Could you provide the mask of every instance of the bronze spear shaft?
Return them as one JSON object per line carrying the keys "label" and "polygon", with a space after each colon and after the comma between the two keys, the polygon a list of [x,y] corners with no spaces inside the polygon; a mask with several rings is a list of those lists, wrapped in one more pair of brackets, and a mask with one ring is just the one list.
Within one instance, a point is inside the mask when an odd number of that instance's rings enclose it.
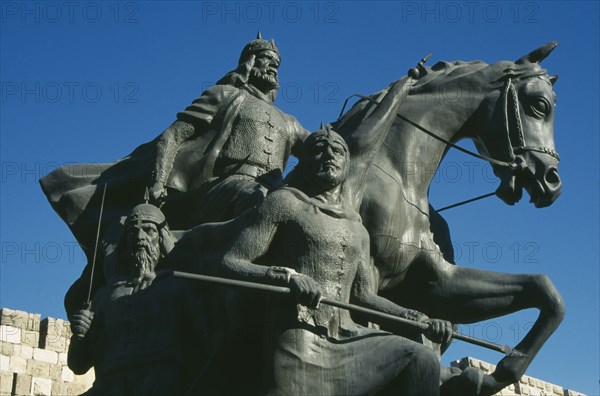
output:
{"label": "bronze spear shaft", "polygon": [[[255,290],[273,292],[283,294],[290,294],[292,289],[285,287],[258,283],[205,275],[196,274],[178,271],[171,271],[174,277],[214,283],[228,286],[248,288]],[[320,303],[364,314],[374,318],[389,320],[422,332],[426,331],[429,327],[427,324],[385,313],[353,304],[343,302],[327,298],[321,298]],[[511,349],[508,345],[501,345],[473,337],[457,333],[453,333],[452,338],[506,354],[510,353]]]}

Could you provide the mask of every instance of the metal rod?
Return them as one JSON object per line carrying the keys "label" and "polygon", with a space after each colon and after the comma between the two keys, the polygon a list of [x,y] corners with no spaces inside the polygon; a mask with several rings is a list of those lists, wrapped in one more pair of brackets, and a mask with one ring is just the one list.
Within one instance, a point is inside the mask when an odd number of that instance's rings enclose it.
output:
{"label": "metal rod", "polygon": [[[172,271],[174,277],[201,281],[229,286],[247,288],[255,290],[266,291],[284,294],[291,294],[291,290],[286,287],[276,286],[258,283],[204,275],[190,273],[178,271]],[[392,321],[422,332],[427,330],[430,327],[425,323],[415,321],[352,304],[326,298],[321,298],[320,303],[344,309],[355,312],[359,312],[377,318]],[[511,351],[511,347],[504,345],[504,346],[461,334],[453,333],[452,338],[483,347],[507,354]]]}
{"label": "metal rod", "polygon": [[436,209],[437,212],[439,212],[460,206],[479,200],[496,195],[495,191],[490,193],[486,194],[473,198],[463,201],[450,205],[444,207],[439,209]]}
{"label": "metal rod", "polygon": [[106,191],[107,187],[107,182],[104,185],[102,197],[101,202],[99,218],[96,237],[93,256],[91,272],[90,279],[90,283],[87,297],[86,302],[86,307],[90,307],[92,289],[94,273],[99,240],[103,211]]}

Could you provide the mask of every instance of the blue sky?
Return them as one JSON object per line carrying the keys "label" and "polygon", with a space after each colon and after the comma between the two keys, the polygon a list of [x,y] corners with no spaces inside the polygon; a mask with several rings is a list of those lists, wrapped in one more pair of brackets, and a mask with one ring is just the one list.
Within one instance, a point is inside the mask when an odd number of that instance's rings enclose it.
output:
{"label": "blue sky", "polygon": [[[587,394],[599,394],[599,155],[599,10],[597,2],[416,2],[233,2],[207,1],[39,2],[1,1],[1,219],[0,306],[40,313],[44,316],[63,317],[62,295],[86,263],[69,231],[47,203],[36,180],[61,165],[84,162],[112,162],[159,134],[187,104],[237,64],[240,49],[261,29],[265,38],[274,38],[282,54],[281,90],[276,104],[295,117],[309,130],[317,129],[321,121],[335,120],[345,98],[354,93],[373,93],[401,76],[429,51],[434,53],[429,65],[441,60],[514,60],[547,41],[556,40],[561,44],[542,65],[560,78],[555,87],[558,99],[555,127],[556,146],[561,156],[562,196],[550,208],[536,209],[525,200],[511,208],[494,198],[446,212],[460,265],[508,273],[548,273],[568,304],[566,318],[526,373]],[[431,202],[438,207],[495,190],[497,185],[487,164],[453,150],[444,161],[431,187]],[[516,345],[537,315],[533,310],[461,329],[466,333],[500,343]],[[496,363],[499,354],[456,342],[443,357],[445,363],[468,355]]]}

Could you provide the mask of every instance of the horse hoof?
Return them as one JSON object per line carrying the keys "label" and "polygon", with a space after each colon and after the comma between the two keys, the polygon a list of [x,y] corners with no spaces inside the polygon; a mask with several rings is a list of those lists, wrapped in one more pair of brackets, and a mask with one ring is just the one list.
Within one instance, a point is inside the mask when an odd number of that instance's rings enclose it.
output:
{"label": "horse hoof", "polygon": [[525,372],[531,361],[531,357],[515,349],[514,349],[499,362],[495,370],[492,374],[497,382],[509,384],[519,381]]}
{"label": "horse hoof", "polygon": [[482,379],[478,395],[481,396],[489,396],[494,395],[501,391],[504,388],[512,383],[499,382],[493,375],[484,375]]}

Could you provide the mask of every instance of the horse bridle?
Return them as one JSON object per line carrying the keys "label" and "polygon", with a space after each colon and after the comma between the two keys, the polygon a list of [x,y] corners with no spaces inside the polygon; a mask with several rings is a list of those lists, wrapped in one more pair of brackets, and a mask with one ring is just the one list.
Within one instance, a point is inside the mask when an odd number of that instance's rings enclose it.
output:
{"label": "horse bridle", "polygon": [[[512,82],[511,78],[508,78],[504,86],[503,93],[503,100],[505,105],[504,120],[504,126],[508,142],[507,146],[511,165],[516,163],[516,154],[520,154],[528,152],[536,152],[548,155],[552,157],[559,163],[560,157],[554,149],[547,147],[535,147],[527,145],[523,134],[523,130],[520,113],[520,107],[517,93]],[[513,145],[513,142],[517,142],[519,145]]]}

